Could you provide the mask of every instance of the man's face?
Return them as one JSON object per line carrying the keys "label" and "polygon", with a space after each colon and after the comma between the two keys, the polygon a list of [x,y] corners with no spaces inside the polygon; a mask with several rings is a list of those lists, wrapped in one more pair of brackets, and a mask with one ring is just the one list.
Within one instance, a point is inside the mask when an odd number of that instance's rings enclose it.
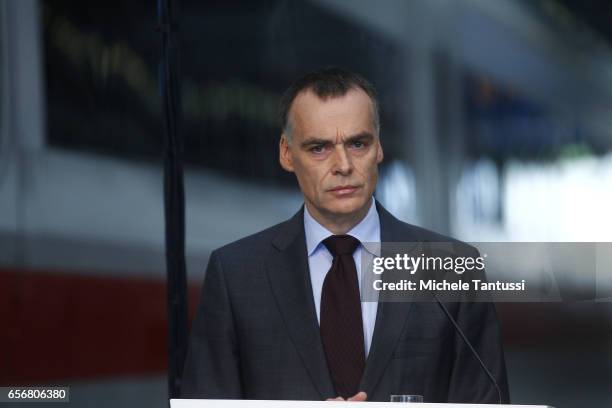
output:
{"label": "man's face", "polygon": [[314,211],[326,217],[344,217],[363,213],[368,207],[377,182],[378,170],[377,165],[383,160],[383,152],[373,121],[373,110],[372,103],[368,95],[360,89],[351,89],[344,96],[334,97],[323,100],[309,90],[301,92],[294,100],[289,115],[291,134],[291,143],[283,133],[280,143],[280,163],[284,169],[295,173],[309,211]]}

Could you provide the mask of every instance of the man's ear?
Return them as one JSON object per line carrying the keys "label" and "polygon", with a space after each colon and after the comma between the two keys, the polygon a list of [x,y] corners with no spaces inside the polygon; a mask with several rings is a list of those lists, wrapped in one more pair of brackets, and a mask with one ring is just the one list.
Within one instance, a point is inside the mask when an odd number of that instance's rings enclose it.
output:
{"label": "man's ear", "polygon": [[384,157],[384,154],[383,150],[381,142],[380,144],[380,139],[381,138],[377,137],[378,148],[377,157],[377,164],[379,164],[383,161]]}
{"label": "man's ear", "polygon": [[284,132],[281,136],[279,143],[279,161],[282,168],[287,171],[292,172],[294,171],[294,167],[293,167],[291,150],[290,148],[288,138]]}

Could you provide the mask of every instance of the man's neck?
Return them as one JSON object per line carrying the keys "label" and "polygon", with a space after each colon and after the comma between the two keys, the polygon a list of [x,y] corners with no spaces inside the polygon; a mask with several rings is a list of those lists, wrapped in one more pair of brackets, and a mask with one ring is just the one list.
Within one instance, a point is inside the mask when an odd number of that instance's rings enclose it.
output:
{"label": "man's neck", "polygon": [[305,202],[306,209],[312,218],[335,235],[340,235],[345,234],[362,221],[365,218],[373,203],[371,199],[365,206],[354,212],[349,214],[336,214],[321,212],[307,202]]}

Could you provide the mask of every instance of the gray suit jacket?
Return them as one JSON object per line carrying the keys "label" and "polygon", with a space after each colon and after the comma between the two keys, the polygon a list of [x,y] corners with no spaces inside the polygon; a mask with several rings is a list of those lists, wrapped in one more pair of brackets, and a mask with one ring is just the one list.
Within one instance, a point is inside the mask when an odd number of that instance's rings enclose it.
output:
{"label": "gray suit jacket", "polygon": [[[199,306],[192,326],[190,342],[181,388],[181,397],[189,398],[320,400],[336,396],[327,366],[314,306],[308,268],[302,209],[287,221],[213,251],[209,261]],[[380,302],[372,342],[360,388],[367,392],[369,400],[388,401],[391,394],[422,394],[427,402],[498,402],[497,393],[474,357],[465,345],[436,303]],[[448,307],[500,385],[504,401],[509,400],[506,372],[498,322],[493,304],[485,303],[448,303]],[[451,239],[399,221],[378,204],[382,242],[442,242]]]}

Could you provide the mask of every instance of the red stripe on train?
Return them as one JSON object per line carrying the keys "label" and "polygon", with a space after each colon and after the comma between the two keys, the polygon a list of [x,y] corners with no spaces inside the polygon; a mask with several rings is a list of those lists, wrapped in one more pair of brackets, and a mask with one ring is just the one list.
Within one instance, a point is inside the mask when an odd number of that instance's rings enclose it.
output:
{"label": "red stripe on train", "polygon": [[[0,384],[33,384],[64,380],[82,380],[131,375],[164,374],[167,364],[167,347],[166,290],[164,281],[147,278],[127,278],[33,271],[0,269],[0,320],[3,326],[0,338]],[[193,313],[199,292],[198,284],[189,287],[190,309]]]}

